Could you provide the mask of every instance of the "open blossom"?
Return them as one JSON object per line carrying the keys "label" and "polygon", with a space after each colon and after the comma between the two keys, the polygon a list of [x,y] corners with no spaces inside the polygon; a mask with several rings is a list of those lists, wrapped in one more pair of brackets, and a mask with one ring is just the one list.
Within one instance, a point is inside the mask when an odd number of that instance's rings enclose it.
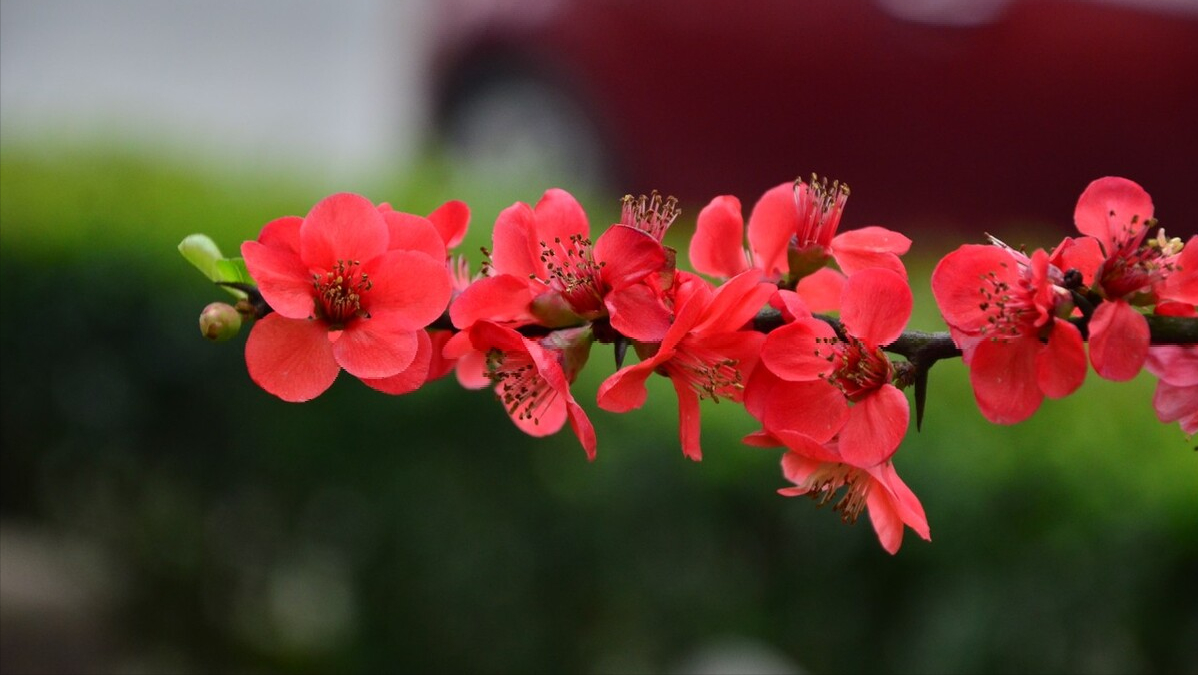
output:
{"label": "open blossom", "polygon": [[[898,257],[910,248],[911,241],[902,235],[876,225],[836,234],[849,193],[847,185],[837,182],[828,183],[813,176],[810,182],[783,183],[765,192],[753,208],[747,227],[749,250],[743,248],[745,229],[739,200],[732,196],[715,197],[700,213],[690,248],[690,258],[697,271],[719,278],[729,278],[750,269],[757,269],[763,280],[797,286],[796,290],[807,299],[813,312],[834,309],[826,303],[839,297],[845,275],[871,267],[887,268],[905,277],[906,273]],[[841,272],[825,268],[828,259],[835,260]]]}
{"label": "open blossom", "polygon": [[917,497],[901,479],[890,461],[863,468],[837,458],[835,443],[822,445],[808,439],[801,444],[791,447],[782,458],[783,475],[796,486],[779,489],[779,493],[786,496],[807,496],[822,505],[832,503],[845,523],[854,523],[863,509],[868,509],[870,519],[880,543],[887,552],[895,555],[901,546],[905,527],[911,527],[922,539],[930,541],[930,531],[924,510]]}
{"label": "open blossom", "polygon": [[[449,312],[455,327],[465,330],[480,319],[516,326],[535,324],[551,327],[569,326],[617,313],[610,308],[621,290],[638,283],[667,265],[667,256],[659,238],[644,229],[623,224],[613,225],[596,241],[590,240],[588,219],[576,199],[561,189],[548,190],[534,208],[520,202],[501,212],[495,224],[488,276],[474,283],[456,298]],[[663,332],[668,321],[668,309],[631,301],[621,314],[653,313],[657,332]],[[666,226],[674,217],[664,216]],[[653,226],[663,225],[654,218]]]}
{"label": "open blossom", "polygon": [[[766,431],[773,433],[783,429],[808,435],[817,441],[838,434],[837,453],[847,462],[859,467],[872,467],[888,460],[904,437],[909,421],[909,405],[904,394],[892,384],[894,368],[882,349],[899,337],[912,310],[912,294],[904,278],[889,270],[872,267],[849,276],[845,284],[841,315],[843,338],[825,321],[806,315],[768,334],[762,353],[762,365],[783,381],[802,383],[813,391],[805,395],[824,401],[841,399],[839,404],[824,404],[818,413],[795,420],[794,412],[781,412],[797,406],[783,387],[772,393],[762,405],[760,418]],[[844,420],[839,429],[825,426],[828,420]],[[780,424],[782,417],[793,423]]]}
{"label": "open blossom", "polygon": [[247,268],[264,299],[274,311],[256,322],[246,343],[247,368],[252,379],[266,390],[287,401],[306,401],[327,390],[342,369],[366,382],[397,376],[413,365],[427,337],[423,329],[443,313],[450,297],[450,282],[444,264],[445,250],[443,241],[429,220],[378,208],[359,195],[344,193],[330,196],[316,204],[305,218],[287,217],[267,223],[257,240],[241,245]]}
{"label": "open blossom", "polygon": [[1086,369],[1084,343],[1079,330],[1061,316],[1068,316],[1073,306],[1066,290],[1057,285],[1062,272],[1050,264],[1047,252],[1037,249],[1030,258],[1004,246],[964,245],[941,260],[932,274],[932,289],[942,314],[969,370],[975,396],[982,414],[993,423],[1013,424],[1032,416],[1046,396],[1059,399],[1075,391],[1084,380]]}
{"label": "open blossom", "polygon": [[700,399],[741,401],[744,383],[756,362],[764,336],[754,330],[742,330],[775,290],[771,285],[760,283],[756,274],[750,272],[735,277],[714,291],[701,278],[680,271],[675,300],[675,319],[659,343],[638,345],[638,350],[653,351],[639,363],[622,368],[603,382],[597,395],[600,408],[614,412],[625,412],[643,406],[647,396],[645,381],[655,371],[669,377],[679,400],[680,437],[683,453],[693,460],[701,460],[700,433]]}
{"label": "open blossom", "polygon": [[1092,182],[1080,196],[1075,211],[1075,223],[1083,238],[1065,241],[1054,254],[1053,262],[1063,269],[1076,269],[1082,274],[1083,282],[1107,300],[1097,307],[1090,321],[1090,359],[1097,373],[1107,379],[1119,381],[1131,379],[1141,370],[1147,356],[1150,337],[1147,322],[1135,306],[1170,300],[1198,304],[1198,252],[1194,237],[1187,246],[1178,239],[1168,239],[1156,225],[1151,197],[1141,186],[1125,178],[1105,177]]}
{"label": "open blossom", "polygon": [[494,383],[496,395],[517,427],[529,435],[539,437],[554,434],[568,421],[590,459],[594,459],[596,452],[596,439],[593,427],[586,414],[570,392],[570,383],[585,363],[591,342],[588,328],[563,329],[538,340],[526,337],[510,328],[486,321],[479,321],[467,332],[476,350],[485,355],[485,374]]}

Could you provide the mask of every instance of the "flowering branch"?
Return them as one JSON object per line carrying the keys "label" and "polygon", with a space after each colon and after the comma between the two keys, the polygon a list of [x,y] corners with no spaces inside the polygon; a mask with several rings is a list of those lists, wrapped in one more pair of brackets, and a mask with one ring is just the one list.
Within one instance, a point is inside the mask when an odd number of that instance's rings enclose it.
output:
{"label": "flowering branch", "polygon": [[[687,256],[699,274],[676,268],[677,255],[662,240],[679,213],[674,198],[625,196],[620,220],[592,241],[585,212],[565,190],[549,189],[535,206],[517,202],[499,214],[483,270],[472,277],[464,261],[451,255],[466,233],[470,211],[462,202],[448,202],[426,217],[396,211],[354,194],[337,194],[320,201],[305,217],[278,218],[241,246],[242,258],[224,258],[208,238],[194,234],[179,245],[185,257],[236,298],[236,306],[212,302],[201,315],[201,332],[214,341],[227,340],[252,321],[244,352],[249,376],[259,386],[286,401],[303,402],[322,394],[343,371],[384,394],[407,394],[453,371],[467,389],[491,387],[516,427],[533,436],[551,435],[569,424],[590,460],[596,457],[596,431],[570,389],[595,343],[613,346],[616,369],[600,386],[594,402],[604,410],[623,413],[645,404],[649,376],[666,376],[678,397],[680,446],[685,457],[700,461],[700,399],[734,401],[762,424],[744,443],[784,449],[782,473],[793,485],[778,492],[832,503],[850,523],[867,507],[881,544],[896,553],[906,527],[929,539],[923,506],[895,472],[892,459],[909,427],[911,411],[904,389],[913,388],[916,427],[923,425],[929,371],[939,360],[963,357],[979,409],[990,422],[1012,425],[1033,415],[1045,398],[1064,398],[1080,387],[1090,367],[1107,380],[1128,380],[1145,369],[1160,378],[1153,403],[1161,420],[1198,433],[1198,236],[1185,243],[1149,232],[1156,224],[1146,191],[1124,178],[1094,181],[1080,197],[1074,218],[1081,236],[1066,239],[1053,252],[1016,250],[991,237],[991,245],[963,245],[940,261],[932,275],[931,287],[949,332],[908,330],[914,299],[902,259],[912,240],[878,225],[837,233],[849,188],[814,177],[776,186],[760,197],[746,222],[737,198],[717,196],[699,213]],[[624,365],[630,349],[638,362]]]}

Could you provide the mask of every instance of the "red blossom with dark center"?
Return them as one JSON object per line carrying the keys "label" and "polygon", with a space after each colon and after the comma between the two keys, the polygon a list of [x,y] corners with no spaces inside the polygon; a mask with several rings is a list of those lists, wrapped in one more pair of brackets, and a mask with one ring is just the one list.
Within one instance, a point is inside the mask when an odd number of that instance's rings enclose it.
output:
{"label": "red blossom with dark center", "polygon": [[329,197],[316,204],[305,218],[282,218],[265,225],[257,241],[244,242],[242,249],[247,268],[273,312],[256,322],[246,344],[247,367],[252,379],[268,391],[288,401],[306,401],[328,389],[342,368],[364,381],[395,377],[410,368],[421,350],[422,329],[442,314],[450,296],[450,282],[444,265],[445,247],[429,220],[376,207],[361,196],[344,193]]}
{"label": "red blossom with dark center", "polygon": [[1086,373],[1084,344],[1079,330],[1073,324],[1059,317],[1068,315],[1072,305],[1067,292],[1052,282],[1060,273],[1051,269],[1048,253],[1037,249],[1030,258],[1002,246],[964,245],[941,260],[932,274],[932,289],[943,316],[966,364],[970,366],[970,378],[981,413],[994,423],[1013,424],[1033,415],[1045,396],[1061,398],[1075,391],[1083,381]]}
{"label": "red blossom with dark center", "polygon": [[[841,314],[844,336],[840,338],[828,323],[810,316],[798,317],[791,323],[770,333],[762,351],[762,363],[779,378],[793,382],[816,382],[839,392],[849,407],[842,426],[832,432],[839,435],[838,452],[843,460],[856,466],[869,467],[885,461],[897,450],[909,422],[909,404],[900,390],[892,384],[894,369],[882,348],[897,339],[905,326],[912,308],[911,292],[904,279],[889,270],[874,267],[851,275],[845,285]],[[766,432],[792,431],[817,439],[828,434],[819,419],[803,420],[819,425],[818,430],[806,427],[772,428],[767,418],[780,416],[769,409],[795,405],[794,401],[778,395],[765,404],[763,418]]]}
{"label": "red blossom with dark center", "polygon": [[645,382],[654,372],[669,377],[679,400],[680,437],[683,453],[693,460],[701,460],[699,403],[701,399],[741,401],[745,382],[757,360],[764,336],[756,331],[742,330],[775,290],[770,285],[759,282],[755,274],[748,273],[737,276],[713,292],[703,279],[680,271],[675,307],[676,316],[660,343],[645,346],[653,353],[639,363],[620,369],[601,384],[597,397],[599,407],[614,412],[625,412],[642,406],[647,398]]}

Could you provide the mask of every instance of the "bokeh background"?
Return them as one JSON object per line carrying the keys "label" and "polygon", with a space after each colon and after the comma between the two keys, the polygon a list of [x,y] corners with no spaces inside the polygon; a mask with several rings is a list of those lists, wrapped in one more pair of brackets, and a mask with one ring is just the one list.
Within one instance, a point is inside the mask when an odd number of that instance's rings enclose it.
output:
{"label": "bokeh background", "polygon": [[[1081,391],[1013,427],[988,426],[977,411],[960,363],[942,363],[933,371],[925,429],[907,438],[895,463],[928,512],[933,542],[909,536],[897,557],[882,552],[866,520],[851,527],[807,500],[780,498],[779,452],[740,445],[754,424],[735,405],[704,405],[703,463],[680,456],[670,385],[654,381],[646,408],[620,417],[597,410],[592,394],[613,366],[599,351],[576,388],[599,433],[599,459],[590,464],[570,434],[535,441],[517,432],[491,396],[442,380],[409,397],[384,397],[346,376],[316,402],[289,406],[260,391],[246,377],[240,339],[213,346],[195,330],[200,308],[223,297],[174,251],[184,235],[206,232],[229,254],[273,217],[304,212],[329,192],[348,189],[420,214],[448,199],[466,199],[474,213],[466,251],[488,244],[490,225],[501,208],[560,184],[581,198],[595,231],[618,217],[618,196],[654,187],[683,196],[684,213],[669,240],[683,251],[698,209],[715,193],[736,193],[748,207],[764,189],[814,169],[854,185],[843,228],[878,222],[906,229],[916,242],[908,259],[917,302],[913,328],[942,330],[926,283],[937,258],[986,232],[1033,246],[1051,246],[1070,230],[1073,203],[1088,179],[1115,172],[1143,182],[1171,235],[1198,231],[1192,183],[1198,177],[1193,43],[1198,10],[1187,0],[1129,3],[857,3],[846,28],[824,2],[794,3],[833,31],[868,25],[895,39],[877,52],[829,53],[821,68],[876,77],[899,44],[926,45],[928,58],[983,40],[1020,49],[1017,18],[1057,16],[1098,24],[1162,30],[1078,47],[1061,87],[1153,34],[1167,59],[1149,74],[1161,98],[1121,99],[1078,120],[1079,136],[1018,118],[1040,153],[1014,147],[962,160],[959,149],[999,128],[982,124],[995,102],[953,80],[922,121],[882,101],[849,118],[816,97],[803,110],[803,129],[837,132],[786,163],[766,143],[710,158],[722,171],[662,152],[700,108],[665,110],[661,144],[626,143],[618,107],[596,103],[597,83],[535,36],[569,12],[572,2],[203,2],[0,0],[0,461],[0,670],[7,672],[778,672],[1198,672],[1198,455],[1179,429],[1156,422],[1149,376],[1116,385],[1090,376]],[[507,75],[518,58],[497,55],[496,32],[526,46],[523,96],[454,112],[466,85],[495,86],[453,70],[475,48]],[[937,200],[909,194],[955,176],[977,176],[1015,161],[1020,178]],[[610,0],[612,12],[640,11],[672,47],[701,17]],[[637,52],[661,99],[677,103],[684,64]],[[748,106],[706,131],[731,136],[787,112]],[[698,36],[731,60],[765,36]],[[917,157],[880,143],[893,123],[924,145]],[[864,107],[882,87],[868,79],[839,83]],[[1157,100],[1168,110],[1149,133],[1133,111]],[[1068,152],[1090,142],[1111,147],[1109,155]],[[582,116],[540,117],[556,103]],[[1053,120],[1058,100],[1046,95],[1043,120]],[[1040,79],[1030,97],[1056,89]]]}

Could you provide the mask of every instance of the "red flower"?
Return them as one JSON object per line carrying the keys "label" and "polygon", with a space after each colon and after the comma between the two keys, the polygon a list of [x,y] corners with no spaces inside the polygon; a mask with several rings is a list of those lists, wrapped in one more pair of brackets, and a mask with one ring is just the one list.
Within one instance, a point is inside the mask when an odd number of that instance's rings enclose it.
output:
{"label": "red flower", "polygon": [[495,391],[515,425],[529,435],[540,437],[557,433],[568,420],[590,460],[594,460],[596,451],[596,437],[589,419],[570,392],[569,385],[585,362],[591,339],[588,327],[556,331],[538,341],[527,338],[510,328],[487,321],[478,321],[469,331],[469,337],[475,349],[485,355],[487,375],[495,385]]}
{"label": "red flower", "polygon": [[881,227],[873,226],[838,234],[837,230],[849,192],[847,185],[813,178],[811,182],[784,183],[769,190],[759,199],[750,216],[748,226],[749,252],[743,249],[744,226],[740,202],[733,196],[716,197],[700,212],[690,248],[690,260],[698,272],[719,278],[729,278],[749,269],[756,269],[765,281],[800,284],[799,291],[814,311],[833,310],[814,298],[837,298],[844,275],[823,268],[831,257],[845,275],[874,266],[889,269],[905,277],[906,273],[898,257],[909,249],[911,242],[905,236]]}
{"label": "red flower", "polygon": [[601,408],[614,412],[623,412],[640,407],[646,400],[645,382],[652,373],[658,372],[670,377],[679,400],[680,436],[683,454],[696,461],[701,460],[699,400],[703,398],[741,400],[744,383],[756,362],[764,336],[756,331],[742,329],[754,316],[775,289],[771,285],[759,283],[757,274],[751,272],[736,276],[714,292],[697,276],[680,272],[675,299],[675,319],[659,344],[641,345],[645,349],[657,349],[654,353],[635,365],[625,367],[607,378],[599,388],[598,403]]}
{"label": "red flower", "polygon": [[660,242],[647,232],[623,225],[612,226],[597,242],[591,242],[586,215],[575,199],[562,189],[550,189],[534,208],[520,202],[504,210],[496,220],[488,276],[474,283],[455,300],[450,310],[454,326],[465,330],[477,320],[493,321],[515,327],[532,323],[552,327],[573,325],[605,316],[609,313],[606,301],[608,293],[635,284],[665,265],[666,255]]}
{"label": "red flower", "polygon": [[377,208],[361,196],[343,193],[331,196],[316,204],[305,218],[289,217],[267,223],[257,241],[245,242],[241,248],[248,270],[273,312],[255,323],[246,345],[247,368],[252,379],[269,392],[287,401],[307,401],[328,389],[342,368],[364,381],[395,377],[413,364],[421,347],[422,329],[442,314],[450,297],[450,282],[444,266],[445,246],[428,220]]}
{"label": "red flower", "polygon": [[1079,329],[1059,316],[1067,316],[1072,307],[1068,294],[1054,283],[1062,272],[1049,264],[1047,252],[1036,250],[1030,258],[1003,246],[964,245],[941,260],[932,274],[932,289],[942,314],[970,370],[970,378],[979,408],[988,421],[1009,425],[1031,417],[1045,397],[1062,398],[1081,386],[1086,372],[1084,344]]}
{"label": "red flower", "polygon": [[1133,305],[1150,305],[1160,300],[1175,300],[1198,304],[1198,252],[1183,246],[1179,239],[1167,239],[1161,229],[1153,239],[1145,239],[1156,223],[1151,198],[1141,186],[1125,178],[1107,177],[1093,181],[1080,196],[1075,212],[1076,227],[1085,237],[1064,242],[1053,255],[1053,262],[1062,269],[1076,269],[1082,273],[1083,281],[1107,300],[1095,309],[1090,322],[1090,360],[1098,374],[1107,379],[1119,381],[1131,379],[1140,371],[1147,356],[1150,337],[1147,321]]}
{"label": "red flower", "polygon": [[[909,420],[909,404],[901,391],[892,384],[895,369],[881,348],[899,338],[912,310],[912,294],[905,280],[891,270],[872,268],[850,275],[845,285],[841,317],[845,337],[841,339],[827,322],[811,317],[797,317],[795,321],[770,333],[761,352],[763,365],[783,380],[808,383],[812,386],[838,390],[844,400],[852,403],[841,427],[823,435],[839,434],[838,453],[844,460],[857,466],[870,467],[885,461],[894,453],[906,432]],[[797,402],[786,396],[776,396],[765,405],[763,424],[768,432],[776,431],[768,418],[776,414],[771,409],[795,407]],[[821,440],[821,436],[806,428],[788,427]],[[840,409],[827,409],[826,416],[834,420],[841,415]]]}
{"label": "red flower", "polygon": [[883,548],[891,554],[896,554],[901,545],[905,526],[911,527],[921,538],[930,541],[930,532],[924,510],[917,497],[901,479],[889,460],[865,469],[835,459],[835,445],[822,446],[807,438],[805,445],[791,448],[782,458],[783,475],[797,486],[779,489],[779,493],[786,496],[808,496],[822,505],[835,501],[834,507],[845,523],[854,523],[863,509],[868,508],[871,522]]}

